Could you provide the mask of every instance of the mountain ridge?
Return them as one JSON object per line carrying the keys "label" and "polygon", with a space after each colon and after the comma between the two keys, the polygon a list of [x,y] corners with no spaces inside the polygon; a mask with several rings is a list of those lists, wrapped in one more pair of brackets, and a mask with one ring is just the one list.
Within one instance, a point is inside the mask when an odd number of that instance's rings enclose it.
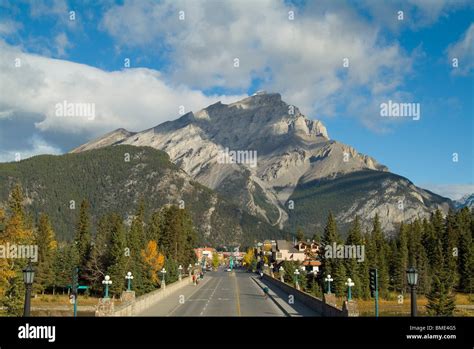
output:
{"label": "mountain ridge", "polygon": [[[99,148],[105,145],[124,144],[139,146],[150,146],[168,153],[172,162],[181,168],[198,182],[222,194],[230,196],[234,203],[256,216],[281,229],[290,227],[288,201],[297,188],[309,183],[318,183],[322,180],[332,180],[362,171],[390,172],[388,168],[369,155],[359,153],[355,148],[335,140],[330,139],[326,128],[321,121],[308,119],[297,107],[283,102],[280,94],[260,92],[228,105],[218,102],[196,112],[189,112],[178,118],[140,132],[127,133],[119,129],[73,150],[73,152]],[[387,181],[397,181],[397,185],[390,186],[381,182],[376,190],[380,198],[375,205],[370,205],[370,211],[360,211],[361,215],[372,216],[377,206],[383,207],[387,205],[398,207],[400,200],[407,200],[407,207],[413,207],[409,215],[401,215],[407,219],[427,214],[430,210],[438,208],[445,212],[452,204],[450,200],[429,194],[422,189],[403,181],[400,177],[392,177]],[[219,156],[226,149],[244,152],[255,151],[258,156],[257,166],[253,167],[245,163],[219,163]],[[382,227],[392,231],[401,217],[395,210],[389,210],[390,214],[382,220]],[[352,198],[353,202],[366,201],[370,195],[373,201],[376,196],[362,193]],[[390,197],[390,192],[396,192],[395,187],[404,187],[399,196]],[[335,212],[340,217],[345,216],[340,212]]]}

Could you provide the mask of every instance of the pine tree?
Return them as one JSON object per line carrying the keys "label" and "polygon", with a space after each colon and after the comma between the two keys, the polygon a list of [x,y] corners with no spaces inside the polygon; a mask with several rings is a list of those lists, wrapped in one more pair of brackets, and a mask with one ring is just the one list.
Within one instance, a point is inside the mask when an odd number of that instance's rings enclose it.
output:
{"label": "pine tree", "polygon": [[450,272],[446,267],[445,257],[443,251],[442,241],[438,240],[436,251],[436,257],[438,261],[438,268],[435,268],[432,278],[431,290],[427,296],[428,301],[427,308],[428,314],[439,316],[448,316],[452,315],[455,307],[454,296],[451,291],[451,286],[452,286],[449,274]]}
{"label": "pine tree", "polygon": [[160,241],[161,229],[162,224],[163,224],[162,220],[162,216],[160,212],[161,211],[155,211],[151,216],[146,231],[146,241],[156,241],[156,242]]}
{"label": "pine tree", "polygon": [[75,244],[73,243],[59,247],[56,252],[56,257],[54,263],[55,278],[54,279],[54,287],[59,287],[64,290],[67,286],[72,285],[73,270],[79,265],[79,253]]}
{"label": "pine tree", "polygon": [[90,256],[91,246],[91,228],[89,208],[89,204],[87,200],[83,200],[81,203],[79,217],[76,225],[76,229],[74,242],[76,246],[79,258],[80,280],[87,280],[88,277],[87,272],[87,263]]}
{"label": "pine tree", "polygon": [[57,247],[57,243],[55,239],[55,235],[48,216],[44,213],[39,216],[38,227],[35,236],[35,242],[38,247],[38,262],[35,275],[35,284],[36,290],[43,293],[49,287],[53,285],[54,281],[54,271],[53,267],[55,255]]}
{"label": "pine tree", "polygon": [[460,225],[459,248],[458,264],[459,282],[458,287],[460,291],[471,293],[473,284],[474,274],[474,243],[473,239],[474,227],[474,221],[471,216],[469,209],[465,206],[458,214],[458,220]]}
{"label": "pine tree", "polygon": [[425,248],[423,244],[423,236],[422,225],[419,219],[416,219],[409,227],[410,229],[409,240],[409,266],[412,266],[416,268],[418,273],[418,291],[421,295],[429,291],[430,285],[431,280],[430,279],[429,260]]}
{"label": "pine tree", "polygon": [[[368,281],[364,274],[365,271],[362,265],[365,261],[365,255],[363,261],[359,261],[354,257],[347,259],[345,264],[347,276],[351,278],[354,283],[354,288],[353,286],[352,291],[354,298],[364,297],[363,296],[364,283],[368,283]],[[358,216],[356,216],[350,228],[346,241],[346,245],[363,246],[363,242],[362,238],[361,231],[360,221]]]}
{"label": "pine tree", "polygon": [[460,230],[458,222],[457,217],[454,211],[450,209],[446,218],[445,223],[445,231],[443,237],[443,243],[444,251],[443,249],[444,256],[445,268],[449,270],[449,277],[450,287],[457,285],[459,281],[459,276],[457,272],[458,270],[457,266],[458,244],[458,238],[460,234],[459,230]]}
{"label": "pine tree", "polygon": [[344,260],[338,259],[337,259],[333,262],[335,262],[332,267],[332,273],[331,275],[333,279],[334,279],[333,284],[334,293],[339,297],[341,297],[345,295],[347,290],[347,286],[345,286],[345,282],[347,281],[346,266],[345,268]]}
{"label": "pine tree", "polygon": [[128,260],[126,265],[128,270],[131,271],[134,277],[134,290],[139,294],[149,291],[152,286],[152,282],[147,276],[147,267],[145,264],[141,255],[141,251],[144,249],[146,244],[145,239],[145,224],[144,220],[145,210],[143,201],[141,201],[138,207],[135,215],[132,221],[127,238],[127,247],[130,251]]}
{"label": "pine tree", "polygon": [[305,235],[303,229],[300,227],[297,228],[296,236],[296,240],[299,241],[304,241],[304,237]]}
{"label": "pine tree", "polygon": [[409,251],[408,248],[408,226],[401,222],[396,246],[397,250],[396,249],[394,268],[393,278],[394,282],[393,281],[394,290],[402,294],[406,294],[405,293],[407,286],[406,271],[408,268]]}
{"label": "pine tree", "polygon": [[378,270],[378,279],[379,293],[380,297],[384,298],[388,298],[389,278],[387,256],[387,250],[388,248],[382,231],[378,214],[376,214],[373,221],[373,227],[371,235],[373,242],[373,246],[375,251],[374,256],[374,265]]}
{"label": "pine tree", "polygon": [[124,288],[125,276],[127,272],[126,267],[126,258],[124,253],[126,245],[126,236],[121,217],[116,214],[110,214],[110,226],[111,230],[110,235],[110,246],[107,260],[108,266],[106,274],[110,276],[113,283],[111,284],[110,291],[118,296]]}
{"label": "pine tree", "polygon": [[[100,218],[97,224],[96,234],[93,241],[91,244],[91,249],[90,256],[87,262],[87,271],[88,283],[91,287],[93,291],[99,292],[103,289],[102,282],[109,264],[109,251],[111,244],[111,234],[113,227],[113,220],[110,213]],[[125,246],[122,253],[125,254]]]}
{"label": "pine tree", "polygon": [[335,260],[334,258],[326,258],[326,253],[325,253],[327,249],[332,248],[333,243],[339,243],[339,238],[337,230],[337,225],[331,211],[329,213],[323,236],[321,243],[321,249],[322,253],[321,258],[321,265],[324,275],[332,275],[334,266]]}

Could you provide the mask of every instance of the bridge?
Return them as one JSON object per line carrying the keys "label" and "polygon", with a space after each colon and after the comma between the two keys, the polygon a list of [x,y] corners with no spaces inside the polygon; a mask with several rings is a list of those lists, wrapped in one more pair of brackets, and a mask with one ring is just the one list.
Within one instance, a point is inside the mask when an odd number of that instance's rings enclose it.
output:
{"label": "bridge", "polygon": [[[187,280],[185,285],[170,293],[151,305],[132,315],[143,316],[244,316],[322,316],[319,312],[309,307],[274,285],[267,280],[261,280],[256,274],[237,269],[231,272],[227,272],[222,267],[215,271],[207,272],[198,285],[194,285]],[[269,287],[269,297],[264,296],[263,287]]]}

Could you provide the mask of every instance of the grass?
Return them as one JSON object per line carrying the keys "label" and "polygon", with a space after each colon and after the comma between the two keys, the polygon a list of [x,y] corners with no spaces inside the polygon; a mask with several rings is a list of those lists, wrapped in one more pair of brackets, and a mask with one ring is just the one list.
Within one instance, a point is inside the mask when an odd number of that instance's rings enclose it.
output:
{"label": "grass", "polygon": [[[393,299],[387,300],[383,299],[379,300],[379,316],[409,316],[411,312],[410,298],[409,294],[404,297],[403,304],[399,304],[395,294]],[[374,301],[373,299],[367,300],[357,299],[357,303],[360,315],[361,316],[375,316]],[[457,293],[455,300],[455,305],[474,305],[473,296],[469,294]],[[426,306],[428,302],[425,296],[417,296],[417,310],[419,316],[428,316]],[[474,316],[474,309],[455,308],[454,316]],[[344,300],[342,297],[337,299],[338,305],[341,306]]]}

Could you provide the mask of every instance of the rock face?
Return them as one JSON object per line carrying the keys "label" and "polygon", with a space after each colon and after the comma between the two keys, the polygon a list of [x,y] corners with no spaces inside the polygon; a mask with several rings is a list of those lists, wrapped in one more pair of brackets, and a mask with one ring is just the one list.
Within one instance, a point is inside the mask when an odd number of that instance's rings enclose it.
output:
{"label": "rock face", "polygon": [[[137,146],[150,146],[167,152],[171,160],[200,183],[224,195],[253,215],[258,216],[275,226],[282,228],[291,226],[289,214],[295,219],[303,213],[294,195],[318,183],[329,183],[352,174],[366,171],[389,173],[388,168],[380,164],[372,157],[359,153],[352,147],[330,139],[326,128],[320,121],[307,119],[297,108],[284,102],[278,93],[259,93],[228,105],[219,102],[194,113],[190,112],[177,119],[138,133],[134,133],[119,129],[72,151],[77,152],[115,144],[125,144]],[[378,184],[371,192],[359,193],[349,198],[353,202],[350,207],[341,208],[333,205],[324,205],[325,216],[331,209],[342,222],[353,220],[353,214],[359,214],[363,220],[371,218],[377,213],[381,214],[383,227],[390,231],[402,220],[426,214],[434,208],[447,209],[451,200],[441,198],[416,187],[405,178],[393,176]],[[403,214],[393,208],[405,198],[409,204]],[[304,197],[317,207],[320,200],[318,196]],[[406,189],[401,197],[393,196],[399,186]],[[289,199],[294,201],[295,210],[288,210]],[[311,214],[311,207],[304,214]],[[303,224],[310,229],[314,225]]]}
{"label": "rock face", "polygon": [[456,208],[461,208],[466,207],[470,209],[472,209],[474,206],[474,194],[467,194],[460,198],[460,199],[455,201],[454,203]]}

